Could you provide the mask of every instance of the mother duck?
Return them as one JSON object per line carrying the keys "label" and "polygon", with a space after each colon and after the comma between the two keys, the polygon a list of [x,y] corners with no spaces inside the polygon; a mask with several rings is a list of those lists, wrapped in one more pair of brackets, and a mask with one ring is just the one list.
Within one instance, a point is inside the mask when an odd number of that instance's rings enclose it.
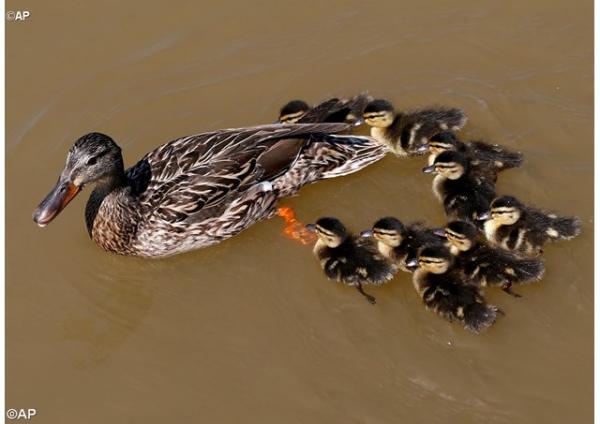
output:
{"label": "mother duck", "polygon": [[50,223],[87,184],[96,184],[86,204],[85,218],[89,236],[103,249],[117,254],[148,257],[164,257],[215,244],[237,234],[260,220],[272,216],[278,199],[296,193],[302,186],[323,179],[346,175],[357,171],[385,156],[387,149],[370,138],[338,134],[350,130],[351,125],[340,123],[311,123],[287,125],[266,125],[248,128],[222,130],[179,138],[161,146],[144,156],[137,164],[125,170],[120,147],[108,136],[100,133],[91,133],[80,137],[69,150],[65,166],[56,185],[40,204],[34,214],[34,220],[40,227]]}

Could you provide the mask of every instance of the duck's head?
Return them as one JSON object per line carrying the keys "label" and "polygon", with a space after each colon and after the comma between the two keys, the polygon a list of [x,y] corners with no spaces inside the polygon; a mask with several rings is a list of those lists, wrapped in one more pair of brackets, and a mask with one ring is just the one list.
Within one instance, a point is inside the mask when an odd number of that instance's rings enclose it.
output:
{"label": "duck's head", "polygon": [[283,106],[280,111],[279,118],[279,123],[289,124],[298,122],[311,108],[307,103],[301,100],[292,100]]}
{"label": "duck's head", "polygon": [[448,223],[445,229],[445,236],[451,245],[462,251],[467,251],[471,249],[475,243],[479,233],[478,229],[471,223],[463,221],[455,221]]}
{"label": "duck's head", "polygon": [[406,234],[406,228],[399,220],[393,217],[387,217],[379,219],[373,226],[372,231],[373,237],[385,244],[391,247],[396,247],[401,244]]}
{"label": "duck's head", "polygon": [[429,141],[428,145],[429,149],[429,153],[434,155],[438,155],[446,151],[451,151],[456,150],[456,146],[458,142],[456,135],[450,131],[444,131],[433,136]]}
{"label": "duck's head", "polygon": [[490,219],[500,225],[511,225],[518,221],[521,216],[524,205],[517,199],[511,196],[502,196],[493,200],[490,206],[490,212],[479,218],[486,219]]}
{"label": "duck's head", "polygon": [[320,240],[330,248],[336,248],[345,241],[348,236],[346,228],[338,219],[331,217],[322,217],[314,224],[310,224],[307,226],[310,230],[314,230]]}
{"label": "duck's head", "polygon": [[465,174],[467,166],[467,159],[460,153],[453,151],[447,151],[437,156],[433,164],[433,165],[423,168],[423,173],[435,173],[443,176],[451,180],[455,180],[461,177]]}
{"label": "duck's head", "polygon": [[437,274],[442,274],[449,270],[452,260],[452,255],[446,247],[440,246],[430,246],[425,248],[419,253],[418,264],[418,268],[425,271]]}
{"label": "duck's head", "polygon": [[33,218],[36,223],[42,227],[46,225],[54,219],[81,190],[86,184],[104,181],[108,183],[123,177],[123,162],[120,147],[109,137],[100,133],[90,133],[80,137],[69,150],[65,166],[55,186],[42,201],[34,213]]}
{"label": "duck's head", "polygon": [[367,104],[363,112],[363,118],[365,123],[370,126],[380,128],[385,128],[390,126],[394,122],[395,113],[393,105],[388,101],[381,99],[376,99]]}

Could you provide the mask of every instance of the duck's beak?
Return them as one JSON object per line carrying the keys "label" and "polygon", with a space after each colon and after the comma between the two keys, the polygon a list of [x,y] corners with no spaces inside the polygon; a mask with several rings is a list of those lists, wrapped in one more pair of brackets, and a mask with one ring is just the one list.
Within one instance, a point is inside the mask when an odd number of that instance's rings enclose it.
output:
{"label": "duck's beak", "polygon": [[491,212],[489,211],[485,211],[487,212],[480,213],[476,216],[476,220],[482,221],[490,219],[491,215]]}
{"label": "duck's beak", "polygon": [[314,224],[308,224],[304,227],[309,231],[312,232],[316,232],[316,225]]}
{"label": "duck's beak", "polygon": [[347,117],[348,120],[352,122],[354,126],[359,126],[363,124],[364,124],[364,119],[361,117],[357,117],[352,114],[349,114]]}
{"label": "duck's beak", "polygon": [[371,230],[365,230],[360,233],[360,237],[366,237],[364,238],[372,237],[373,235],[373,231]]}
{"label": "duck's beak", "polygon": [[431,165],[431,166],[424,167],[422,170],[423,173],[427,173],[427,174],[436,172],[435,171],[435,165]]}
{"label": "duck's beak", "polygon": [[440,237],[444,237],[445,239],[446,235],[445,232],[445,228],[435,228],[432,230],[435,235]]}
{"label": "duck's beak", "polygon": [[61,176],[56,185],[43,200],[35,211],[32,219],[41,227],[44,227],[54,219],[80,191],[81,187],[74,185],[68,178]]}
{"label": "duck's beak", "polygon": [[410,270],[415,270],[418,268],[419,262],[418,264],[418,259],[414,258],[406,262],[405,263],[406,268]]}

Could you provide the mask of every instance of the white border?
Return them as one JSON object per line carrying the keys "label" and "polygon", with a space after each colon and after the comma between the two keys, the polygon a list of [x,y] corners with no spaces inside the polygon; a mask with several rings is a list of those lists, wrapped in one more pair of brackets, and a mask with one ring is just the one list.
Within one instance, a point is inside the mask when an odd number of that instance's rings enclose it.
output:
{"label": "white border", "polygon": [[[0,152],[0,235],[2,240],[0,260],[0,269],[2,284],[2,290],[0,290],[0,315],[3,319],[0,328],[0,337],[3,342],[0,351],[0,377],[2,381],[0,388],[0,409],[5,415],[5,396],[6,390],[5,367],[5,290],[6,286],[5,281],[5,148],[6,142],[5,119],[5,86],[6,82],[5,75],[5,19],[2,19],[0,38],[1,62],[0,75],[4,83],[1,88],[3,100],[1,107],[0,127],[2,131],[2,148]],[[598,128],[600,112],[596,106],[600,91],[598,85],[600,74],[595,62],[599,49],[600,39],[598,32],[594,31],[594,142],[595,148],[598,137]],[[600,329],[598,325],[600,315],[598,308],[597,297],[594,293],[595,300],[594,307],[595,328],[594,333],[594,390],[595,406],[599,405],[600,395],[597,384],[600,372],[597,366],[599,354],[599,350],[596,341],[599,340]],[[594,224],[597,219],[600,202],[598,178],[598,173],[594,165]],[[600,8],[597,2],[594,2],[594,14],[595,22],[600,22]],[[598,226],[594,225],[594,245],[595,246],[600,234]],[[595,264],[600,263],[600,251],[595,247],[594,253]],[[600,410],[596,406],[594,410],[595,422],[600,422]],[[598,163],[599,156],[599,149],[594,149],[594,163]],[[594,283],[598,278],[598,268],[594,266]],[[4,17],[6,4],[2,1],[2,12]],[[594,286],[596,294],[596,283]]]}
{"label": "white border", "polygon": [[597,265],[600,259],[600,253],[597,248],[597,243],[600,234],[600,230],[596,224],[598,215],[600,200],[599,194],[598,173],[595,164],[598,163],[599,155],[599,150],[597,147],[599,118],[598,101],[600,91],[598,85],[600,73],[595,60],[598,56],[600,38],[595,26],[600,16],[600,8],[595,0],[594,5],[594,141],[594,238],[594,422],[600,422],[600,412],[598,408],[600,397],[597,386],[599,373],[598,366],[599,351],[597,342],[600,330],[598,325],[600,316],[598,308],[598,298],[596,294],[597,287],[596,282],[598,279],[598,269]]}
{"label": "white border", "polygon": [[[5,94],[5,86],[6,82],[5,75],[5,19],[2,19],[0,37],[1,62],[0,71],[0,77],[3,81],[2,88],[1,86],[3,102],[1,102],[0,119],[0,126],[2,133],[2,149],[0,149],[0,237],[2,241],[0,248],[0,272],[2,283],[2,290],[0,290],[0,315],[2,318],[2,325],[0,325],[0,337],[2,341],[2,347],[0,350],[0,359],[1,363],[0,370],[0,377],[2,381],[0,396],[0,404],[3,417],[5,416],[5,395],[6,391],[5,364],[5,326],[6,322],[5,307],[5,291],[6,287],[5,280],[5,193],[5,150],[6,142],[5,119],[5,103],[6,99]],[[6,5],[2,1],[2,16],[5,16],[5,9]]]}

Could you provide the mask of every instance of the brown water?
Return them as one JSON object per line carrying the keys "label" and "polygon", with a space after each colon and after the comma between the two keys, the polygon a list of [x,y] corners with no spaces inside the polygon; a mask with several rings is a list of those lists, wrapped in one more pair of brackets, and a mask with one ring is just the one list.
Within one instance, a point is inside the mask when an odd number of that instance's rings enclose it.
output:
{"label": "brown water", "polygon": [[[27,22],[7,22],[7,231],[6,334],[7,408],[38,408],[37,423],[75,423],[256,422],[265,423],[582,423],[592,421],[593,363],[593,194],[593,69],[591,1],[417,2],[380,1],[278,2],[146,2],[10,1],[5,9],[31,11]],[[547,275],[540,284],[520,289],[522,300],[491,290],[487,296],[507,313],[490,332],[477,337],[424,311],[406,274],[374,293],[380,302],[373,308],[351,289],[325,282],[309,249],[281,237],[282,220],[267,221],[218,246],[158,262],[105,254],[89,240],[83,224],[84,193],[49,226],[41,230],[30,220],[33,209],[56,180],[69,146],[79,135],[94,130],[108,133],[121,144],[128,165],[161,143],[189,133],[272,122],[281,104],[296,96],[315,102],[329,96],[353,94],[367,89],[405,109],[434,103],[463,107],[471,118],[463,134],[490,139],[526,152],[526,167],[501,175],[498,192],[517,195],[537,205],[581,216],[585,230],[578,239],[546,248]],[[431,178],[418,172],[424,161],[388,158],[358,174],[304,188],[299,197],[286,200],[306,223],[324,214],[337,215],[356,231],[365,228],[381,215],[395,215],[406,221],[419,218],[440,226],[444,218],[430,191]]]}

